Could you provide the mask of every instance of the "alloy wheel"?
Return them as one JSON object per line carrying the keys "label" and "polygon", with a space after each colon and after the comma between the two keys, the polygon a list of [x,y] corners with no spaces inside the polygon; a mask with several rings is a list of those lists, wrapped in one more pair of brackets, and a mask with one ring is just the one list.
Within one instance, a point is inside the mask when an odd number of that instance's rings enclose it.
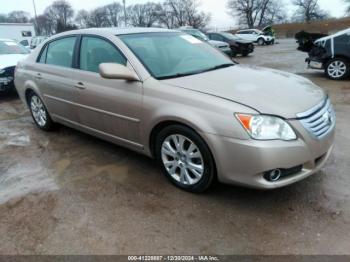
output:
{"label": "alloy wheel", "polygon": [[345,75],[347,71],[347,67],[345,63],[344,62],[339,60],[336,60],[329,64],[329,65],[327,69],[328,74],[333,78],[338,79],[336,78],[341,78]]}
{"label": "alloy wheel", "polygon": [[33,117],[36,122],[40,127],[44,127],[46,125],[47,119],[47,115],[46,110],[41,100],[38,96],[34,95],[31,97],[30,104],[31,109],[33,116]]}
{"label": "alloy wheel", "polygon": [[176,181],[184,185],[193,185],[199,182],[203,176],[205,168],[203,158],[201,153],[197,145],[192,141],[188,138],[182,135],[174,134],[167,137],[164,141],[161,148],[161,158],[164,166],[169,175]]}

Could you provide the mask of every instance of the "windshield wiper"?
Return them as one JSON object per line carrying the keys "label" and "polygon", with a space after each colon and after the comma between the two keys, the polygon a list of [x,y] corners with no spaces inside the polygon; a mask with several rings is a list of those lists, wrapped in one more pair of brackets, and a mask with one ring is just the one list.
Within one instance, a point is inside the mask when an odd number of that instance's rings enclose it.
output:
{"label": "windshield wiper", "polygon": [[183,77],[193,75],[202,73],[212,71],[219,69],[230,67],[236,65],[233,63],[225,63],[227,64],[223,64],[206,69],[202,70],[200,70],[184,73],[180,73],[172,75],[167,76],[163,76],[156,78],[159,80],[163,80],[167,79]]}
{"label": "windshield wiper", "polygon": [[233,66],[236,64],[233,63],[228,63],[224,64],[218,65],[208,69],[201,71],[204,72],[213,71],[219,69],[221,69]]}
{"label": "windshield wiper", "polygon": [[185,73],[178,73],[173,75],[163,76],[156,78],[159,80],[163,80],[167,79],[176,78],[188,76],[198,74],[204,71],[200,70],[196,70],[198,71],[194,71]]}

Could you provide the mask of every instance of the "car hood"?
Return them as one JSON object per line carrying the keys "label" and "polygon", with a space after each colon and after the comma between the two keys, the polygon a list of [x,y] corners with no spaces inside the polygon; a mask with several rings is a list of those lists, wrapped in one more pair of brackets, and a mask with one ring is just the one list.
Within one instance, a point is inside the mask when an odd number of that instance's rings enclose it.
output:
{"label": "car hood", "polygon": [[296,114],[306,111],[321,102],[326,96],[322,89],[303,77],[281,71],[252,66],[235,65],[231,67],[190,76],[165,80],[161,82],[174,86],[189,89],[230,100],[253,108],[263,114],[268,114],[277,115],[286,118],[296,118]]}
{"label": "car hood", "polygon": [[18,61],[19,61],[27,57],[29,55],[25,54],[7,54],[5,55],[0,55],[0,69],[6,68],[9,67],[16,66]]}
{"label": "car hood", "polygon": [[212,45],[216,47],[220,47],[223,46],[228,47],[229,45],[225,42],[218,41],[212,40],[207,41]]}

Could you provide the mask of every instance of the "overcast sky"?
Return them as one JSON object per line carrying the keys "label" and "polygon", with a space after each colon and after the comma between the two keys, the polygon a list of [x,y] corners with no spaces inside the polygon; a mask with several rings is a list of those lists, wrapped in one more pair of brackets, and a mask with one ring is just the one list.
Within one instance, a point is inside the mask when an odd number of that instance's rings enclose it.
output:
{"label": "overcast sky", "polygon": [[[210,12],[212,16],[211,25],[213,27],[218,27],[222,28],[229,27],[234,27],[238,22],[227,14],[226,5],[227,0],[201,0],[202,4],[201,9],[206,12]],[[33,9],[32,0],[0,0],[1,4],[0,7],[0,13],[7,13],[14,10],[23,10],[31,13],[32,14],[34,13]],[[322,8],[328,10],[332,16],[339,17],[343,16],[345,8],[343,0],[319,0],[320,4]],[[90,10],[96,7],[113,2],[113,0],[69,0],[75,10],[83,9]],[[36,5],[38,14],[42,13],[47,6],[51,4],[55,0],[35,0]],[[126,0],[127,4],[145,3],[151,0]],[[288,7],[289,13],[293,13],[293,6],[290,5],[291,0],[280,0],[285,2]],[[162,0],[153,0],[156,2],[162,2]],[[121,0],[118,2],[122,2]]]}

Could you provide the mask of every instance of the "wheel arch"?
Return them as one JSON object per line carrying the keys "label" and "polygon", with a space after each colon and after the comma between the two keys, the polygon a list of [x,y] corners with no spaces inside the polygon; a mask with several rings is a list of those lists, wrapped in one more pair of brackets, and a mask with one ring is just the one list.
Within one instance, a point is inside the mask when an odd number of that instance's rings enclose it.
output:
{"label": "wheel arch", "polygon": [[196,129],[194,126],[188,124],[183,121],[175,120],[164,120],[159,122],[152,128],[149,138],[148,144],[149,142],[149,146],[150,152],[152,157],[155,157],[155,147],[156,143],[155,143],[157,135],[165,128],[172,125],[178,125],[183,126],[190,129],[202,138],[205,143],[207,144],[208,148],[210,148],[205,140]]}

